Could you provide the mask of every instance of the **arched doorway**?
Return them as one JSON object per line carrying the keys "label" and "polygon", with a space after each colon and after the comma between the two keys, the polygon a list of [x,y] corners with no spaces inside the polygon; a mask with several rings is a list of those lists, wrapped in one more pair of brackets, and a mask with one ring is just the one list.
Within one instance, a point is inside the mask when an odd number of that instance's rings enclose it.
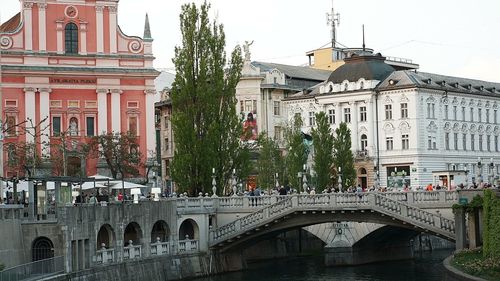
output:
{"label": "arched doorway", "polygon": [[125,247],[129,245],[131,240],[133,245],[140,245],[141,243],[142,235],[142,231],[139,225],[135,222],[131,222],[126,226],[124,236],[124,245]]}
{"label": "arched doorway", "polygon": [[52,242],[49,238],[45,237],[38,237],[33,241],[32,248],[32,260],[33,262],[46,259],[53,258],[54,256],[54,246]]}
{"label": "arched doorway", "polygon": [[166,222],[162,220],[156,222],[153,226],[151,233],[151,243],[154,243],[158,241],[159,238],[159,242],[165,242],[169,241],[170,231]]}
{"label": "arched doorway", "polygon": [[186,219],[188,220],[183,221],[179,229],[179,240],[183,240],[187,238],[190,239],[199,239],[199,229],[197,224],[194,220],[190,219]]}
{"label": "arched doorway", "polygon": [[113,228],[108,224],[104,224],[106,225],[101,226],[97,235],[97,239],[96,244],[97,249],[102,249],[102,247],[104,247],[108,249],[110,248],[114,248],[115,238],[115,234]]}
{"label": "arched doorway", "polygon": [[367,172],[365,168],[360,168],[358,171],[358,184],[360,184],[364,191],[367,187]]}

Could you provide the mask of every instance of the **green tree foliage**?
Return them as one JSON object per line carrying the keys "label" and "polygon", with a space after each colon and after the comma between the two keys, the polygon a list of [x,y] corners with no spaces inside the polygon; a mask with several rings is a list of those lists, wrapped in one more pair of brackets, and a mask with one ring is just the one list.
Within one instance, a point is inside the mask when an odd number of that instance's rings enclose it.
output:
{"label": "green tree foliage", "polygon": [[107,133],[92,138],[89,144],[89,157],[100,157],[104,159],[111,173],[113,178],[117,178],[119,173],[122,178],[133,176],[136,176],[140,174],[140,168],[143,167],[142,158],[137,142],[137,137],[134,135],[126,133]]}
{"label": "green tree foliage", "polygon": [[293,123],[285,129],[285,139],[287,144],[286,167],[288,180],[292,187],[297,189],[297,191],[302,191],[301,181],[296,175],[303,170],[303,166],[307,160],[307,155],[306,146],[304,143],[304,137],[301,128],[303,123],[302,118],[300,114],[296,114],[294,117]]}
{"label": "green tree foliage", "polygon": [[483,213],[484,230],[483,235],[483,256],[486,258],[490,257],[495,258],[500,258],[500,200],[492,190],[485,190],[484,194]]}
{"label": "green tree foliage", "polygon": [[187,191],[191,194],[211,191],[212,168],[215,168],[217,187],[218,193],[230,183],[232,170],[245,171],[248,162],[243,162],[248,152],[245,147],[240,147],[240,137],[242,133],[242,126],[236,113],[236,105],[235,90],[240,77],[242,65],[241,51],[238,46],[232,53],[229,65],[226,60],[225,45],[225,38],[223,26],[216,23],[211,24],[207,14],[211,6],[205,2],[199,9],[194,3],[183,5],[180,17],[180,27],[182,35],[182,42],[180,47],[176,47],[174,62],[176,69],[176,76],[171,90],[173,112],[172,117],[172,124],[176,142],[172,167],[172,176],[181,192]]}
{"label": "green tree foliage", "polygon": [[269,190],[274,188],[276,184],[276,173],[281,174],[281,163],[283,162],[278,144],[274,140],[270,138],[263,132],[259,137],[258,143],[260,148],[259,151],[259,157],[257,163],[258,174],[257,181],[258,186],[269,191]]}
{"label": "green tree foliage", "polygon": [[317,188],[321,191],[331,185],[331,170],[333,163],[333,146],[334,138],[325,112],[316,113],[316,128],[313,127],[312,134],[314,149],[314,161],[313,168],[316,174]]}
{"label": "green tree foliage", "polygon": [[354,160],[353,155],[351,151],[351,134],[350,130],[345,122],[342,122],[339,126],[335,131],[335,135],[333,145],[334,163],[337,168],[341,168],[341,172],[342,186],[344,190],[351,186],[355,183],[356,177],[356,172],[354,168]]}

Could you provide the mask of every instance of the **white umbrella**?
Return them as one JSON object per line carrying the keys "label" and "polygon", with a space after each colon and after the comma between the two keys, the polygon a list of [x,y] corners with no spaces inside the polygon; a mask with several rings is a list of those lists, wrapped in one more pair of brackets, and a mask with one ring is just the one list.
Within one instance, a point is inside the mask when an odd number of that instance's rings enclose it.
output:
{"label": "white umbrella", "polygon": [[89,177],[92,178],[99,179],[103,180],[101,179],[106,179],[113,180],[113,178],[106,176],[98,174],[94,175]]}
{"label": "white umbrella", "polygon": [[146,187],[146,186],[139,184],[134,183],[125,181],[123,181],[123,185],[122,186],[122,181],[118,180],[112,180],[114,181],[110,181],[110,185],[112,185],[112,189],[122,189],[122,188],[126,189],[137,188]]}
{"label": "white umbrella", "polygon": [[83,184],[82,182],[81,188],[82,190],[86,190],[96,188],[103,188],[107,187],[103,184],[99,182],[84,182]]}

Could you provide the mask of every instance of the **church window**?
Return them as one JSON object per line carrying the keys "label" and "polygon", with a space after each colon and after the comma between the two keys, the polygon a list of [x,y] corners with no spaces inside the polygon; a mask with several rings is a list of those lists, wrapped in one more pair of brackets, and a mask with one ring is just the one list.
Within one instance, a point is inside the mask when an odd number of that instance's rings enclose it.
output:
{"label": "church window", "polygon": [[72,23],[68,23],[65,28],[65,50],[66,54],[78,54],[78,28],[76,24]]}

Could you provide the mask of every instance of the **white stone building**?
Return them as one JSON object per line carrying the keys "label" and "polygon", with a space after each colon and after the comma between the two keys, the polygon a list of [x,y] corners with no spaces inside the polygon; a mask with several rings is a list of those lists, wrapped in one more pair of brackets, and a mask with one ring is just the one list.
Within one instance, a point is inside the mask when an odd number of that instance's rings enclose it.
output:
{"label": "white stone building", "polygon": [[333,131],[342,122],[347,122],[352,135],[352,150],[355,156],[355,166],[360,184],[365,187],[379,184],[391,188],[401,188],[405,183],[415,189],[430,184],[450,187],[461,184],[468,185],[475,183],[497,183],[500,160],[499,134],[500,130],[498,107],[500,103],[500,84],[483,81],[419,72],[415,70],[396,70],[385,62],[385,58],[378,54],[361,54],[345,59],[345,64],[335,70],[327,80],[316,87],[310,92],[300,92],[283,100],[289,121],[296,114],[300,114],[304,122],[303,132],[309,133],[315,124],[314,114],[323,110],[327,115]]}

